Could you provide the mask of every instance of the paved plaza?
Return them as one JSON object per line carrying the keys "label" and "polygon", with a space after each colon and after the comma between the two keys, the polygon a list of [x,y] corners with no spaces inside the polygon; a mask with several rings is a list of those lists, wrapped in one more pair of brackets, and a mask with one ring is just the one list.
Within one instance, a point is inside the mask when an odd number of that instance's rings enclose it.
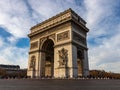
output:
{"label": "paved plaza", "polygon": [[44,80],[36,79],[18,79],[20,80],[16,79],[1,79],[0,82],[0,90],[120,90],[120,80],[56,80],[50,79],[52,80],[48,79]]}

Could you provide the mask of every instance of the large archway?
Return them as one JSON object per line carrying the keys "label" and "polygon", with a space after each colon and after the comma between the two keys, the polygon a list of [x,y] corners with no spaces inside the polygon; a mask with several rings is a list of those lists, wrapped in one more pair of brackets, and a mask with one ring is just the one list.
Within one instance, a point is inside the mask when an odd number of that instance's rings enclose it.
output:
{"label": "large archway", "polygon": [[44,51],[44,56],[42,56],[44,59],[45,60],[41,62],[44,62],[42,63],[43,67],[42,72],[42,77],[53,77],[54,73],[54,42],[50,39],[48,39],[43,43],[42,48],[43,53]]}

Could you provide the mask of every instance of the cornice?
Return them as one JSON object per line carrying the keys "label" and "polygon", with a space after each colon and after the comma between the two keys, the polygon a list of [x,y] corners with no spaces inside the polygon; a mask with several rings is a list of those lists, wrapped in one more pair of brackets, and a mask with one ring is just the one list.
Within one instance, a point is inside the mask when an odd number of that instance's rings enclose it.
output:
{"label": "cornice", "polygon": [[65,23],[70,21],[72,19],[70,18],[66,18],[66,19],[59,22],[53,24],[49,26],[43,28],[36,31],[32,32],[29,34],[27,35],[30,37],[37,34],[45,31],[58,26]]}
{"label": "cornice", "polygon": [[76,23],[86,31],[88,32],[89,30],[86,26],[86,22],[77,14],[70,8],[67,10],[65,10],[65,11],[58,14],[57,15],[50,18],[36,25],[31,28],[31,32],[28,36],[30,37],[34,35],[47,30],[48,29],[52,28],[56,26],[64,23],[68,21],[72,21]]}

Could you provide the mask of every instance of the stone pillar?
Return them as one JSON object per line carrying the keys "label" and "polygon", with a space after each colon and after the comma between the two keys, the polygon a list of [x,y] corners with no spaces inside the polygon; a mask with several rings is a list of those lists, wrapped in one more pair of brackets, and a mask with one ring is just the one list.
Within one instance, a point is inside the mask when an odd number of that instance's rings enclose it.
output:
{"label": "stone pillar", "polygon": [[59,78],[60,74],[59,73],[59,68],[58,70],[59,65],[58,60],[59,60],[58,49],[57,47],[54,47],[54,78]]}
{"label": "stone pillar", "polygon": [[41,53],[37,52],[36,58],[35,71],[32,72],[35,72],[35,78],[39,78],[39,70],[40,72],[39,68],[39,64],[40,60],[39,61],[40,57],[39,59],[40,54]]}
{"label": "stone pillar", "polygon": [[38,61],[38,68],[37,66],[38,69],[37,74],[37,78],[40,78],[41,76],[41,62],[42,58],[41,60],[42,52],[39,52]]}
{"label": "stone pillar", "polygon": [[29,67],[30,63],[30,56],[29,54],[28,63],[27,72],[27,76],[30,77],[31,77],[30,65]]}
{"label": "stone pillar", "polygon": [[70,77],[77,77],[78,76],[78,72],[77,61],[77,50],[76,46],[72,45],[72,52],[71,50],[72,54],[72,76]]}
{"label": "stone pillar", "polygon": [[44,52],[40,52],[40,67],[39,65],[40,71],[40,77],[43,77],[45,74],[45,53]]}
{"label": "stone pillar", "polygon": [[31,78],[35,78],[35,71],[32,67],[31,72]]}
{"label": "stone pillar", "polygon": [[37,65],[36,64],[38,60],[37,54],[35,55],[36,54],[32,54],[30,55],[29,56],[29,63],[28,68],[27,75],[31,77],[31,78],[35,78],[37,74]]}
{"label": "stone pillar", "polygon": [[89,75],[89,71],[88,58],[88,54],[87,50],[84,50],[84,54],[83,67],[83,76],[87,77],[85,76]]}

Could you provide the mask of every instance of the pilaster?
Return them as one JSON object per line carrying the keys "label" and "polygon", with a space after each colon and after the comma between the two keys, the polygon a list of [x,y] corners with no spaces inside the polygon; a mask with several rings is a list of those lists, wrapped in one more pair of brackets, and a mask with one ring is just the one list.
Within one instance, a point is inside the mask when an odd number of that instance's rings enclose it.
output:
{"label": "pilaster", "polygon": [[88,58],[88,54],[87,50],[84,50],[84,54],[83,67],[83,74],[85,77],[89,75],[89,71]]}

